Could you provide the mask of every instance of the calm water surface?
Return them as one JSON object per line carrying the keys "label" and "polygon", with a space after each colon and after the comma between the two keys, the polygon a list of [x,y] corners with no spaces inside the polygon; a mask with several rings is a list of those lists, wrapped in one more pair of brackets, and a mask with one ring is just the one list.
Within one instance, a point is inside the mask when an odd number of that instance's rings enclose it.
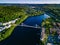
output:
{"label": "calm water surface", "polygon": [[[36,34],[42,32],[40,30],[42,29],[29,28],[25,27],[17,26],[14,30],[11,36],[7,39],[1,42],[0,45],[34,45],[39,44],[40,35],[38,35]],[[35,26],[35,24],[41,25],[41,23],[43,20],[44,19],[48,17],[47,15],[43,15],[41,16],[36,16],[27,18],[23,23],[29,25]]]}

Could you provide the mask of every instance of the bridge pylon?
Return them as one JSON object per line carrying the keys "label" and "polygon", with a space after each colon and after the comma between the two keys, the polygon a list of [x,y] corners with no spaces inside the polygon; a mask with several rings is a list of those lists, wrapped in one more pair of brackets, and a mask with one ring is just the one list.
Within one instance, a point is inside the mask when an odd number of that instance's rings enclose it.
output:
{"label": "bridge pylon", "polygon": [[21,26],[24,26],[24,23],[22,23]]}
{"label": "bridge pylon", "polygon": [[38,25],[36,23],[35,27],[38,28]]}

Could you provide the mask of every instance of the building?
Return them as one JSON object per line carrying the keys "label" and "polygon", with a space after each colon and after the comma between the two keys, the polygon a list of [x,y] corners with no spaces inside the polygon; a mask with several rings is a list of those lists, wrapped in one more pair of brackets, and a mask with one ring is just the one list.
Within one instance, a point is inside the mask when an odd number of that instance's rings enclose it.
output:
{"label": "building", "polygon": [[42,42],[44,40],[45,36],[45,29],[46,28],[42,27],[41,38]]}
{"label": "building", "polygon": [[19,18],[5,23],[0,23],[0,32],[11,27],[11,23],[15,23]]}
{"label": "building", "polygon": [[17,22],[15,21],[17,20],[13,20],[9,22],[14,23]]}
{"label": "building", "polygon": [[0,24],[1,25],[2,25],[1,21]]}
{"label": "building", "polygon": [[57,34],[59,34],[60,36],[60,29],[57,29]]}
{"label": "building", "polygon": [[9,22],[8,22],[4,23],[2,24],[5,25],[9,24]]}
{"label": "building", "polygon": [[20,18],[18,18],[16,19],[9,22],[14,23]]}
{"label": "building", "polygon": [[60,23],[57,23],[58,26],[60,26]]}
{"label": "building", "polygon": [[0,26],[0,32],[4,30],[5,28],[5,26]]}
{"label": "building", "polygon": [[3,25],[7,25],[13,23],[14,23],[20,18],[14,20],[8,21],[10,22],[3,23]]}
{"label": "building", "polygon": [[60,35],[59,34],[58,39],[60,39]]}
{"label": "building", "polygon": [[55,28],[50,28],[50,33],[52,33],[58,29]]}
{"label": "building", "polygon": [[10,28],[11,26],[12,25],[8,24],[4,27],[6,28]]}
{"label": "building", "polygon": [[0,26],[0,32],[11,27],[11,26],[12,25],[8,24],[4,26]]}

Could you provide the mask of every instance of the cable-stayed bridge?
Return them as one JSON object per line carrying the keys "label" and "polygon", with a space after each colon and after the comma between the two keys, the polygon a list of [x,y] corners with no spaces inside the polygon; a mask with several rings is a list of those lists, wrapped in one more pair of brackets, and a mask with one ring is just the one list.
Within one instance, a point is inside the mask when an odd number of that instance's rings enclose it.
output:
{"label": "cable-stayed bridge", "polygon": [[39,25],[35,24],[35,26],[27,25],[23,23],[19,26],[28,27],[32,28],[36,28],[40,29],[41,27]]}

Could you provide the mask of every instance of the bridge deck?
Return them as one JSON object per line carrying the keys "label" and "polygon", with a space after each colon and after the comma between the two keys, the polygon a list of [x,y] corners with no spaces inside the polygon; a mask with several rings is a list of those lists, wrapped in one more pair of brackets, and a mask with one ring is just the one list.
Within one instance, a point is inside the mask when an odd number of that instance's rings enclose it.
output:
{"label": "bridge deck", "polygon": [[19,25],[25,27],[37,28],[42,28],[40,27],[34,26],[26,25]]}

